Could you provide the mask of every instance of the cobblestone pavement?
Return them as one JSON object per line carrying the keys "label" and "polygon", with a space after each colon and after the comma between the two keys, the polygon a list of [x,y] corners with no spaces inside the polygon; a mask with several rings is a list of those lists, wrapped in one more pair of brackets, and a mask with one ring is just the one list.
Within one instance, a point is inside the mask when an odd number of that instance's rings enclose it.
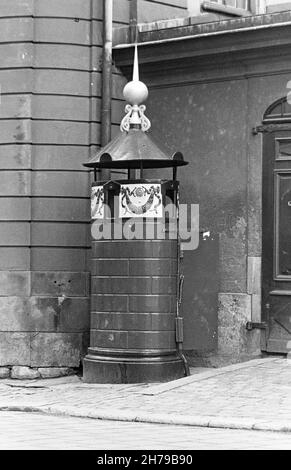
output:
{"label": "cobblestone pavement", "polygon": [[141,423],[125,423],[78,418],[43,415],[30,413],[8,412],[0,412],[0,450],[42,450],[46,449],[53,450],[95,450],[102,449],[111,450],[116,449],[120,450],[131,449],[137,450],[150,449],[170,450],[238,449],[258,450],[278,449],[291,449],[291,434],[271,432],[240,430],[216,429],[182,426],[165,425]]}
{"label": "cobblestone pavement", "polygon": [[[66,379],[23,382],[15,380],[0,380],[0,410],[34,409],[57,414],[68,414],[73,416],[94,417],[125,420],[129,419],[154,422],[157,414],[164,416],[164,422],[186,424],[200,424],[206,426],[244,428],[250,429],[255,428],[266,430],[291,430],[291,361],[283,358],[272,358],[247,362],[238,366],[213,369],[206,378],[203,372],[193,377],[180,380],[178,388],[172,388],[172,382],[167,385],[169,389],[154,395],[147,394],[155,388],[147,384],[129,385],[113,385],[83,384],[81,378],[71,377]],[[187,421],[179,423],[179,418]],[[142,419],[137,418],[138,413]]]}

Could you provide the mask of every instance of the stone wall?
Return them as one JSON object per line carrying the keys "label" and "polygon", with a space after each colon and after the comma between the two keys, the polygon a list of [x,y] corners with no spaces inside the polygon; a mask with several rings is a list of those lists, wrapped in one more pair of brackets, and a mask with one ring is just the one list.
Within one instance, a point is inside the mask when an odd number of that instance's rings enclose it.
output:
{"label": "stone wall", "polygon": [[[89,328],[89,269],[90,249],[89,226],[89,198],[90,174],[82,165],[100,145],[101,68],[102,60],[102,1],[85,0],[2,0],[0,7],[0,70],[1,102],[0,167],[1,173],[0,196],[0,367],[27,366],[33,368],[62,367],[77,368],[87,347]],[[118,122],[123,110],[123,104],[120,98],[124,80],[118,70],[113,71],[113,128]],[[118,1],[114,19],[116,25],[128,23],[128,1]]]}

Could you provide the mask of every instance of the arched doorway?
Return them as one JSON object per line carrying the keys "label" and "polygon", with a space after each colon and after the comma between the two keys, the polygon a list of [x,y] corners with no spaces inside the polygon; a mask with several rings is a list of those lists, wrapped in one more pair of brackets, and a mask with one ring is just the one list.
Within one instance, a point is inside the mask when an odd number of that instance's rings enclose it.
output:
{"label": "arched doorway", "polygon": [[285,353],[291,351],[291,107],[285,98],[281,98],[271,105],[265,113],[262,127],[263,135],[263,190],[262,223],[262,318],[267,324],[265,350],[269,352]]}

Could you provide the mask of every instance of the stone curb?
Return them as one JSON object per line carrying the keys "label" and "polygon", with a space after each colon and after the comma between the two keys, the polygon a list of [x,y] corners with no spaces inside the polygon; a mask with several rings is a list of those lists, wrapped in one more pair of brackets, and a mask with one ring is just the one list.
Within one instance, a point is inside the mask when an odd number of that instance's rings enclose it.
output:
{"label": "stone curb", "polygon": [[193,416],[184,416],[173,414],[161,414],[124,411],[117,409],[95,411],[89,408],[79,408],[77,411],[75,407],[68,407],[56,405],[48,406],[12,405],[0,405],[0,411],[7,411],[37,413],[48,414],[58,416],[65,416],[115,421],[148,423],[153,424],[162,424],[201,427],[213,428],[245,430],[270,431],[275,432],[291,432],[291,423],[279,421],[275,422],[260,419],[240,418],[225,418],[221,417],[197,415]]}
{"label": "stone curb", "polygon": [[277,361],[279,359],[276,357],[270,357],[268,358],[264,358],[256,359],[248,361],[242,363],[232,364],[224,367],[218,368],[208,371],[202,372],[186,377],[169,382],[152,386],[147,388],[142,394],[145,395],[156,395],[187,385],[207,379],[220,375],[237,371],[245,368],[252,367],[256,367],[264,365],[264,364]]}

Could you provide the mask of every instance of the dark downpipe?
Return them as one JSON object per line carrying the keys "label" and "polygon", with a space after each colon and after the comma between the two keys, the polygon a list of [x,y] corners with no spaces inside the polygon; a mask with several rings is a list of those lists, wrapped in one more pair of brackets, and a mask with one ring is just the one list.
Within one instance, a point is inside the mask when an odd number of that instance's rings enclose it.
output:
{"label": "dark downpipe", "polygon": [[[111,109],[112,87],[112,39],[113,17],[113,0],[103,0],[103,53],[102,76],[102,95],[101,118],[101,147],[105,146],[111,139]],[[110,180],[110,170],[104,168],[101,172],[101,180]]]}
{"label": "dark downpipe", "polygon": [[183,317],[180,316],[180,312],[181,308],[183,293],[184,276],[182,273],[182,267],[183,253],[181,250],[181,241],[179,237],[178,243],[177,258],[178,258],[177,263],[178,267],[177,280],[177,293],[176,316],[176,339],[177,351],[184,364],[185,375],[190,377],[190,370],[188,362],[183,352],[183,340],[184,342],[183,333],[183,328],[184,330],[183,321]]}
{"label": "dark downpipe", "polygon": [[133,43],[137,41],[137,27],[138,19],[137,0],[130,0],[130,13],[129,11],[130,16],[129,21],[130,35],[130,39],[131,43]]}

